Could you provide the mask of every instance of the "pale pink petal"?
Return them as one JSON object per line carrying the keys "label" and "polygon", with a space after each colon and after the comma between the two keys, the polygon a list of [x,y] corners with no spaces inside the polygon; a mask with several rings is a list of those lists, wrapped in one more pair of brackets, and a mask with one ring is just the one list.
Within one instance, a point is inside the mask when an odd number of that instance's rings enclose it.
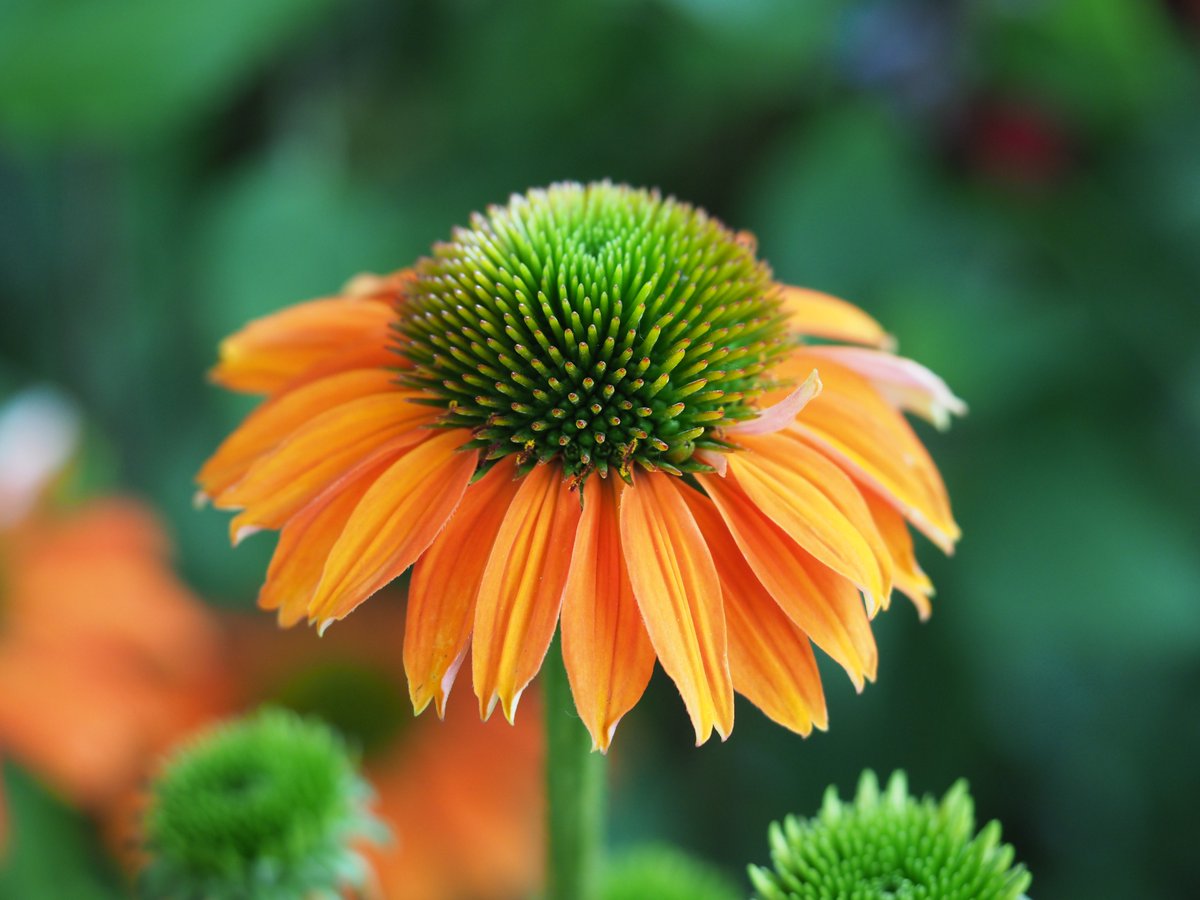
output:
{"label": "pale pink petal", "polygon": [[755,418],[737,423],[724,429],[725,434],[750,435],[760,435],[776,432],[790,425],[807,404],[820,393],[823,385],[815,368],[802,384],[780,401],[765,409],[760,410]]}
{"label": "pale pink petal", "polygon": [[716,451],[700,449],[694,452],[693,457],[697,461],[714,469],[717,475],[721,477],[725,477],[727,473],[728,461],[726,454]]}
{"label": "pale pink petal", "polygon": [[943,379],[917,362],[883,351],[857,347],[829,346],[805,347],[806,355],[828,358],[868,379],[889,404],[898,409],[916,414],[943,430],[948,427],[952,415],[963,416],[967,411],[967,404],[951,391]]}

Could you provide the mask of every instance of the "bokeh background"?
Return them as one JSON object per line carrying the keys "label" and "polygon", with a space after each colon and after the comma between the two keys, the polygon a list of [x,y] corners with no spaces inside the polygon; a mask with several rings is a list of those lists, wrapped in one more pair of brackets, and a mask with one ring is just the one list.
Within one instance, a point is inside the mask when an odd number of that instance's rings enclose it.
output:
{"label": "bokeh background", "polygon": [[[151,502],[170,524],[183,577],[213,605],[249,608],[271,547],[266,535],[231,551],[222,514],[192,510],[192,474],[249,406],[205,383],[218,339],[252,317],[335,289],[354,272],[399,268],[479,206],[554,180],[603,178],[657,186],[754,233],[780,279],[842,295],[864,306],[971,404],[970,415],[945,435],[917,426],[942,465],[965,537],[953,560],[919,548],[940,593],[926,625],[902,602],[877,621],[881,676],[860,698],[832,667],[826,674],[832,729],[801,741],[742,704],[733,739],[694,750],[680,700],[662,674],[622,727],[613,756],[613,845],[668,839],[730,870],[766,860],[765,825],[788,811],[813,811],[829,782],[849,792],[860,769],[906,767],[916,790],[942,792],[960,775],[970,780],[982,818],[1000,817],[1041,898],[1200,897],[1200,705],[1200,4],[1186,0],[977,0],[957,3],[813,0],[595,0],[587,4],[482,0],[208,0],[3,0],[0,12],[0,391],[49,383],[75,400],[87,422],[83,467],[90,488],[130,492]],[[36,899],[47,874],[72,872],[74,896],[116,896],[118,882],[86,820],[10,761],[4,775],[16,842],[0,876],[0,895]]]}

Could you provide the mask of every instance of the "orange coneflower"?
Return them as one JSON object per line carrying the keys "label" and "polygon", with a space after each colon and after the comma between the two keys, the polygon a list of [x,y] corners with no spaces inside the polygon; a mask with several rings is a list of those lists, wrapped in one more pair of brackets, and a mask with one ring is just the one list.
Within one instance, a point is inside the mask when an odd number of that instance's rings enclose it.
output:
{"label": "orange coneflower", "polygon": [[124,498],[101,498],[67,510],[50,509],[41,494],[69,455],[74,431],[53,395],[29,392],[0,415],[0,624],[0,756],[18,761],[76,807],[95,811],[136,783],[151,755],[210,714],[223,687],[213,665],[217,655],[217,632],[200,603],[174,576],[169,563],[169,547],[160,523],[140,504]]}
{"label": "orange coneflower", "polygon": [[413,706],[443,708],[470,643],[473,684],[485,717],[498,702],[510,721],[522,692],[537,672],[561,618],[563,655],[578,710],[600,750],[646,687],[656,657],[679,688],[700,741],[731,731],[735,689],[787,727],[804,734],[827,723],[812,642],[843,666],[858,687],[875,676],[877,656],[869,619],[897,586],[926,613],[931,586],[914,559],[908,524],[949,552],[958,536],[940,475],[901,413],[908,409],[940,422],[961,404],[931,372],[891,354],[888,337],[874,320],[843,300],[777,284],[746,233],[734,233],[699,209],[648,191],[602,183],[537,189],[477,216],[412,268],[384,278],[360,277],[337,297],[305,303],[253,323],[224,343],[214,379],[228,387],[269,397],[221,447],[199,474],[203,495],[240,512],[231,524],[235,540],[258,529],[282,530],[259,602],[288,625],[306,618],[323,629],[412,566],[404,656]]}

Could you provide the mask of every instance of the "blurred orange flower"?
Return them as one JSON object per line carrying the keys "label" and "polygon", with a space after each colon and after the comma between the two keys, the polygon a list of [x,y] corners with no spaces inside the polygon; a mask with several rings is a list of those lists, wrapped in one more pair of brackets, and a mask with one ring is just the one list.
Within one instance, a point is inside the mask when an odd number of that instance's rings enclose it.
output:
{"label": "blurred orange flower", "polygon": [[[13,758],[76,807],[95,812],[135,785],[154,755],[227,702],[218,665],[219,632],[202,605],[180,582],[171,569],[169,544],[158,519],[136,501],[112,497],[61,510],[47,498],[77,450],[79,420],[69,401],[50,389],[34,387],[0,407],[0,758]],[[0,796],[0,824],[6,823]]]}
{"label": "blurred orange flower", "polygon": [[170,567],[168,543],[158,521],[144,507],[130,500],[113,498],[94,501],[62,515],[38,510],[0,535],[0,754],[16,760],[77,807],[96,811],[138,782],[151,758],[226,702],[218,673],[219,632],[199,601],[177,580]]}

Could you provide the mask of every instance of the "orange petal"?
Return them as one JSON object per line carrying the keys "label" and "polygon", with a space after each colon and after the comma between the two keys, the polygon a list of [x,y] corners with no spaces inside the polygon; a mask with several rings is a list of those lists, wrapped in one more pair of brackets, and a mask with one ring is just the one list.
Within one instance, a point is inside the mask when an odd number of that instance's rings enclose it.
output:
{"label": "orange petal", "polygon": [[887,348],[894,346],[894,339],[886,333],[880,324],[857,306],[833,296],[808,289],[780,284],[781,289],[782,311],[790,317],[792,330],[801,335]]}
{"label": "orange petal", "polygon": [[681,494],[674,476],[658,473],[639,473],[635,485],[622,493],[620,505],[621,542],[634,593],[653,646],[667,674],[676,682],[693,723],[698,745],[708,740],[714,726],[723,739],[732,731],[734,713],[732,684],[728,662],[725,623],[720,587],[713,561],[703,536]]}
{"label": "orange petal", "polygon": [[930,597],[933,593],[933,585],[916,560],[911,534],[905,521],[898,511],[870,490],[864,492],[864,497],[892,557],[897,588],[909,598],[917,609],[921,620],[928,619],[931,613]]}
{"label": "orange petal", "polygon": [[730,669],[735,690],[745,696],[773,720],[803,735],[809,734],[814,726],[823,729],[827,727],[827,712],[818,669],[808,637],[786,615],[754,574],[711,500],[693,490],[684,494],[711,551],[723,591],[729,646]]}
{"label": "orange petal", "polygon": [[755,575],[792,621],[846,670],[857,688],[862,689],[864,677],[873,681],[877,663],[877,650],[863,604],[852,583],[818,562],[771,520],[734,479],[700,475],[698,479],[713,501]]}
{"label": "orange petal", "polygon": [[783,366],[804,371],[819,363],[824,389],[789,430],[825,452],[857,480],[877,491],[945,552],[951,553],[960,532],[951,512],[945,487],[937,468],[901,413],[892,408],[867,380],[840,365],[800,350]]}
{"label": "orange petal", "polygon": [[315,364],[346,353],[387,347],[391,339],[390,328],[395,314],[389,304],[364,299],[336,297],[304,302],[253,321],[221,343],[218,364],[209,374],[213,381],[231,390],[253,393],[271,393],[284,387]]}
{"label": "orange petal", "polygon": [[374,482],[355,509],[331,551],[309,609],[310,621],[318,621],[322,629],[346,614],[409,567],[427,549],[457,507],[477,466],[477,451],[460,452],[458,448],[470,438],[461,429],[441,432],[399,458]]}
{"label": "orange petal", "polygon": [[518,486],[511,457],[496,464],[481,480],[468,488],[459,507],[447,526],[415,564],[409,588],[404,647],[404,661],[413,708],[418,715],[433,699],[439,716],[444,716],[446,699],[467,650],[474,618],[476,599],[492,546]]}
{"label": "orange petal", "polygon": [[374,300],[390,305],[394,310],[405,302],[407,289],[416,281],[415,272],[410,268],[395,271],[385,275],[369,272],[359,273],[348,280],[343,286],[341,291],[342,297]]}
{"label": "orange petal", "polygon": [[282,530],[269,566],[266,580],[259,593],[258,604],[263,609],[278,609],[279,624],[288,628],[304,619],[330,553],[354,510],[372,485],[403,451],[396,446],[391,453],[358,467],[289,521]]}
{"label": "orange petal", "polygon": [[474,686],[485,719],[499,700],[506,718],[511,722],[521,694],[540,667],[557,624],[580,514],[580,497],[564,482],[560,466],[540,464],[522,478],[492,547],[478,595],[474,624],[473,673]]}
{"label": "orange petal", "polygon": [[208,497],[215,497],[241,480],[254,461],[280,444],[294,432],[321,413],[363,396],[395,392],[395,374],[385,369],[358,369],[344,372],[316,380],[283,394],[259,407],[227,438],[199,472],[198,480]]}
{"label": "orange petal", "polygon": [[891,586],[890,557],[866,506],[853,482],[820,454],[798,446],[798,442],[781,434],[744,439],[745,451],[730,454],[729,471],[750,500],[811,555],[864,590],[872,610],[887,599]]}
{"label": "orange petal", "polygon": [[430,408],[411,402],[412,393],[397,390],[389,393],[368,395],[326,411],[292,434],[290,438],[254,463],[241,481],[215,498],[215,504],[222,508],[245,508],[230,524],[235,543],[247,528],[279,528],[337,478],[387,444],[403,438],[412,444],[428,438],[431,432],[422,427],[432,421],[434,413]]}
{"label": "orange petal", "polygon": [[619,721],[640,699],[652,675],[655,657],[633,593],[620,543],[619,497],[624,484],[616,478],[602,479],[592,476],[585,487],[584,503],[565,591],[562,612],[562,653],[577,708],[592,736],[595,748],[606,752]]}

